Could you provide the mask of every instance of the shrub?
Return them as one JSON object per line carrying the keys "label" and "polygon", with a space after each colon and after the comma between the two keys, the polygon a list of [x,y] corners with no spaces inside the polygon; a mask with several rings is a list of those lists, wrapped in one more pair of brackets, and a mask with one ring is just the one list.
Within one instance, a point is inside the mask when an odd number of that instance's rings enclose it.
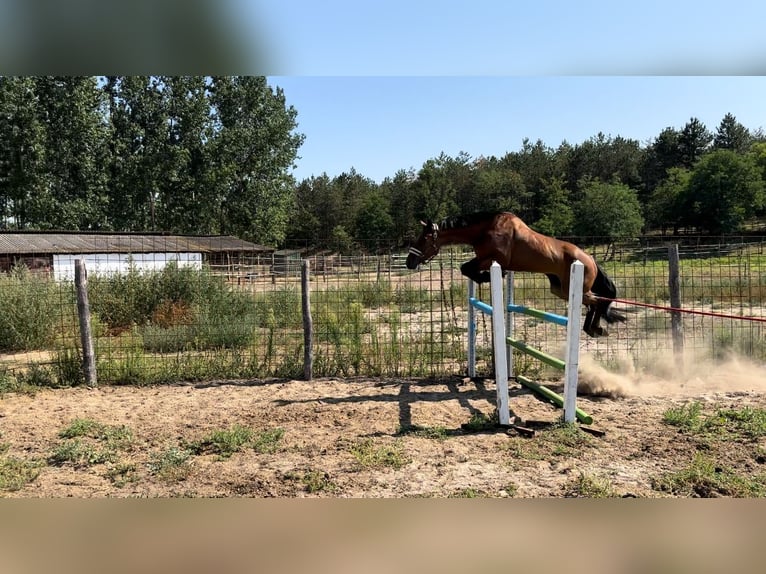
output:
{"label": "shrub", "polygon": [[10,275],[0,276],[0,343],[0,351],[25,351],[43,349],[49,346],[55,339],[61,313],[53,311],[67,304],[74,306],[74,297],[60,294],[56,284],[44,278],[35,276],[28,272],[25,267],[16,267]]}
{"label": "shrub", "polygon": [[299,328],[302,323],[302,310],[300,293],[294,287],[283,287],[267,293],[258,295],[254,301],[250,298],[245,299],[241,296],[220,301],[218,309],[224,311],[224,306],[229,314],[233,316],[239,316],[240,322],[243,313],[255,319],[253,324],[260,327],[279,328]]}
{"label": "shrub", "polygon": [[233,293],[223,280],[205,271],[200,271],[170,263],[162,271],[140,272],[132,265],[127,273],[93,277],[89,282],[91,310],[112,329],[153,323],[163,327],[187,323],[192,320],[191,308],[195,305],[199,308],[217,304],[230,310],[231,314],[240,313],[243,306],[248,304],[250,298],[241,294]]}

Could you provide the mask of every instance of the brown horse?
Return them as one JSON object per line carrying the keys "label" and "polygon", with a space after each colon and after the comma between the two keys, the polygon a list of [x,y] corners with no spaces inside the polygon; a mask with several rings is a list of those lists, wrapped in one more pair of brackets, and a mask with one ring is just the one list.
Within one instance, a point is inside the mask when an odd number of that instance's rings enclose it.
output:
{"label": "brown horse", "polygon": [[436,257],[442,245],[465,244],[473,246],[476,257],[461,265],[461,273],[479,284],[490,281],[489,267],[496,260],[504,271],[532,272],[545,274],[549,278],[551,293],[568,301],[570,266],[575,261],[580,261],[584,266],[583,303],[588,309],[583,327],[585,332],[592,337],[604,336],[609,333],[599,325],[602,317],[609,323],[624,322],[627,317],[611,307],[612,302],[597,298],[599,296],[611,299],[616,297],[616,288],[613,282],[598,265],[593,258],[574,244],[538,233],[530,228],[517,216],[508,212],[493,212],[448,218],[438,224],[431,222],[420,222],[424,227],[420,236],[410,249],[406,262],[408,269],[414,269]]}

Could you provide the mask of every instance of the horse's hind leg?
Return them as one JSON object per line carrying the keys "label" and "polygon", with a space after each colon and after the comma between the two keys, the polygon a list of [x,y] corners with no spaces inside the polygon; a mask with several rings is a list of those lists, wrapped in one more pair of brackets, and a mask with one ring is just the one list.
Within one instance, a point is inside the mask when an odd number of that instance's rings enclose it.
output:
{"label": "horse's hind leg", "polygon": [[598,310],[595,306],[589,305],[586,315],[583,327],[583,331],[590,336],[595,338],[605,334],[605,330],[599,325],[600,321],[600,314]]}
{"label": "horse's hind leg", "polygon": [[583,331],[591,337],[598,337],[607,335],[607,332],[600,324],[602,314],[598,305],[588,304],[586,316],[583,327]]}
{"label": "horse's hind leg", "polygon": [[583,331],[587,334],[593,337],[591,327],[595,311],[593,307],[589,305],[583,326]]}

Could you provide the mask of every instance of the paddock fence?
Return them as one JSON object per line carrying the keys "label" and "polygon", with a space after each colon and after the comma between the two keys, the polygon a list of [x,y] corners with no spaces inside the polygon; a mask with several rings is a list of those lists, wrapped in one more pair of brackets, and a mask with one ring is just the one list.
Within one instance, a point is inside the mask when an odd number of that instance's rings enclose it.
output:
{"label": "paddock fence", "polygon": [[[157,267],[106,273],[88,267],[88,293],[99,384],[149,384],[222,379],[301,378],[304,371],[304,325],[301,304],[301,261],[308,260],[313,339],[313,374],[317,377],[406,377],[466,375],[467,368],[467,282],[458,269],[473,254],[462,248],[445,248],[437,258],[414,272],[405,268],[406,249],[391,249],[381,254],[324,254],[286,253],[284,258],[225,264],[213,262],[190,267],[166,260]],[[629,361],[637,371],[657,365],[657,357],[672,355],[673,333],[668,255],[671,247],[678,244],[680,307],[705,314],[682,314],[679,325],[684,352],[716,359],[734,353],[758,361],[766,361],[766,237],[645,237],[615,242],[575,237],[574,241],[593,254],[617,285],[619,299],[657,305],[659,309],[616,303],[629,317],[627,323],[611,325],[608,338],[581,338],[581,352],[611,370]],[[64,386],[82,383],[82,353],[74,283],[18,265],[0,276],[0,389],[22,382],[42,386]],[[566,303],[550,294],[545,276],[516,273],[515,299],[526,305],[565,315]],[[563,332],[533,317],[518,317],[515,324],[516,337],[552,354],[560,354],[566,341]],[[491,323],[479,317],[477,324],[477,374],[491,376]],[[521,360],[516,369],[538,379],[553,376],[536,362]],[[479,297],[489,297],[489,286],[478,286]],[[744,320],[720,315],[753,318]]]}

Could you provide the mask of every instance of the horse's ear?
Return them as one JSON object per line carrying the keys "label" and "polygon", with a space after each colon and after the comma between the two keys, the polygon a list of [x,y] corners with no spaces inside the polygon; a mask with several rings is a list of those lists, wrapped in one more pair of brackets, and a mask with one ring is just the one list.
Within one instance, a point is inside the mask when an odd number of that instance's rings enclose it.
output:
{"label": "horse's ear", "polygon": [[428,227],[428,223],[427,223],[422,220],[420,220],[420,224],[425,227]]}

